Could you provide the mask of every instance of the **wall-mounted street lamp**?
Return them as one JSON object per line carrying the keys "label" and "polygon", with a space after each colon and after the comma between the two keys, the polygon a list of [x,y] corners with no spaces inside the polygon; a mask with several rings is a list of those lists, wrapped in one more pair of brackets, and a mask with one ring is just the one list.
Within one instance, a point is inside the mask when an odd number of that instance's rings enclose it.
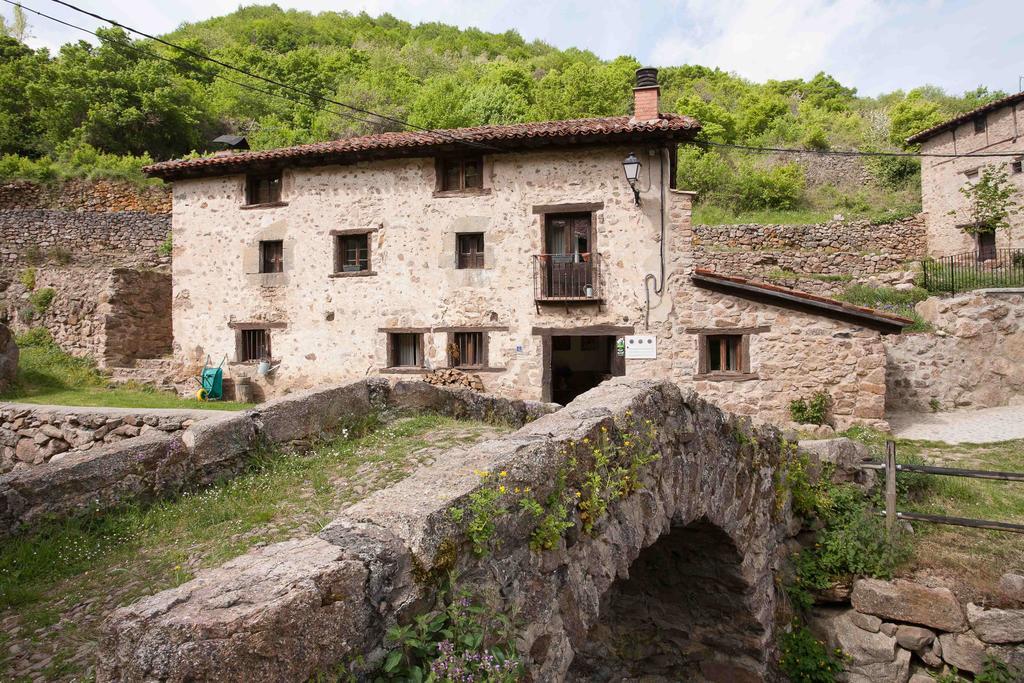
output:
{"label": "wall-mounted street lamp", "polygon": [[623,167],[625,176],[633,191],[636,205],[640,205],[640,192],[638,188],[638,181],[642,164],[632,151],[623,162]]}

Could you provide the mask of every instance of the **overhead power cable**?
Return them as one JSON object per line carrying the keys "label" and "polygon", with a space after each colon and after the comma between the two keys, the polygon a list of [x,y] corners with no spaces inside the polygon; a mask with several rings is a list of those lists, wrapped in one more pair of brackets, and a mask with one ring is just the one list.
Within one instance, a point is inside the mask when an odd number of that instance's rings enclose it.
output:
{"label": "overhead power cable", "polygon": [[208,74],[199,71],[198,67],[183,61],[166,57],[155,52],[140,47],[136,44],[128,44],[114,40],[95,31],[63,20],[23,5],[13,0],[2,0],[7,3],[21,8],[36,15],[67,27],[95,36],[103,42],[116,50],[127,51],[137,55],[141,55],[169,63],[178,68],[185,68],[237,86],[294,104],[309,107],[314,110],[332,114],[341,117],[370,125],[377,125],[377,122],[344,112],[339,112],[333,109],[305,102],[301,102],[290,97],[254,86],[228,77],[218,73]]}
{"label": "overhead power cable", "polygon": [[376,112],[307,91],[284,82],[261,75],[196,51],[126,25],[120,22],[86,10],[63,0],[50,0],[53,2],[85,15],[172,48],[197,59],[208,61],[221,67],[296,93],[313,100],[325,102],[402,126],[434,134],[447,139],[454,143],[492,151],[504,151],[493,146],[462,139],[449,133],[416,125],[398,118]]}
{"label": "overhead power cable", "polygon": [[972,158],[1011,157],[1018,158],[1024,156],[1023,152],[956,153],[887,152],[873,151],[804,149],[756,146],[705,141],[698,141],[693,144],[700,146],[725,148],[764,153],[810,154],[853,157],[898,157],[919,158],[923,157],[942,158]]}

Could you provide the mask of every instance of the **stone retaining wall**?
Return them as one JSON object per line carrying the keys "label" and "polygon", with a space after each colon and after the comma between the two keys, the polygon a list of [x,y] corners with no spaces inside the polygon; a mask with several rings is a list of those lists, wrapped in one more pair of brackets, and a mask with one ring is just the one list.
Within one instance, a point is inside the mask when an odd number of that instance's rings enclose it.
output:
{"label": "stone retaining wall", "polygon": [[170,186],[163,184],[150,184],[143,187],[125,181],[76,179],[66,181],[42,184],[29,181],[14,181],[0,184],[0,207],[7,209],[31,209],[42,208],[70,212],[143,212],[153,214],[171,214],[171,197]]}
{"label": "stone retaining wall", "polygon": [[[649,674],[673,680],[774,680],[776,586],[774,577],[788,523],[788,502],[779,507],[773,483],[782,455],[776,429],[755,430],[670,383],[619,378],[587,393],[561,410],[506,436],[442,455],[409,477],[347,509],[319,534],[254,550],[215,569],[201,571],[194,580],[115,611],[109,619],[97,681],[202,680],[304,681],[347,665],[360,680],[383,659],[385,631],[432,607],[440,580],[454,569],[462,587],[487,600],[495,611],[515,615],[516,640],[530,681],[564,681],[571,665],[613,673],[616,681],[640,663]],[[516,506],[493,518],[494,534],[479,553],[466,536],[473,494],[492,485],[475,471],[497,472],[507,491],[531,486],[535,500],[543,501],[555,491],[563,470],[569,492],[582,484],[593,458],[590,448],[604,437],[621,440],[631,423],[653,427],[652,450],[661,456],[637,471],[643,487],[609,503],[606,514],[597,513],[593,534],[583,531],[574,505],[569,515],[576,525],[549,552],[529,548],[536,519]],[[602,641],[591,633],[619,623],[606,600],[649,550],[684,550],[686,555],[703,556],[711,541],[715,550],[712,574],[694,575],[680,585],[675,604],[658,603],[658,581],[639,587],[652,611],[629,621],[646,632],[661,627],[651,643],[634,638],[627,653],[591,648]],[[411,389],[416,395],[431,396],[421,383]],[[639,663],[629,656],[645,647]],[[465,510],[458,523],[451,509]],[[702,624],[690,641],[693,623]]]}
{"label": "stone retaining wall", "polygon": [[24,469],[50,462],[55,464],[72,454],[91,450],[95,447],[118,442],[156,431],[170,434],[186,429],[194,423],[195,415],[176,414],[172,411],[158,411],[150,413],[142,411],[43,406],[35,407],[24,404],[0,404],[0,474],[16,469]]}
{"label": "stone retaining wall", "polygon": [[[32,455],[31,462],[42,461],[34,466],[21,466],[0,477],[0,538],[44,519],[71,516],[89,510],[111,508],[132,500],[147,500],[167,495],[191,486],[202,485],[240,470],[257,444],[273,444],[302,441],[330,432],[340,423],[377,409],[428,410],[450,415],[520,425],[554,409],[550,406],[436,387],[422,383],[399,383],[392,389],[385,379],[374,379],[289,395],[243,413],[218,414],[184,428],[184,421],[159,418],[148,432],[116,443],[106,441],[118,429],[125,436],[127,420],[102,435],[103,444],[97,443],[96,432],[108,424],[98,425],[99,417],[85,421],[88,408],[64,418],[43,419],[42,411],[14,428],[22,410],[15,410],[3,434],[17,434],[18,442],[5,445],[20,462],[19,447],[33,430],[32,443],[42,451]],[[56,457],[54,447],[85,442],[89,436],[96,445]],[[148,424],[144,414],[138,421]],[[27,454],[27,444],[20,449]]]}
{"label": "stone retaining wall", "polygon": [[0,267],[15,268],[46,262],[52,263],[70,259],[70,263],[85,266],[117,266],[152,267],[170,264],[170,257],[160,255],[156,248],[165,241],[171,229],[171,218],[169,214],[156,214],[134,211],[112,212],[79,212],[36,208],[12,209],[0,204],[0,251]]}
{"label": "stone retaining wall", "polygon": [[932,297],[918,304],[915,310],[934,327],[934,333],[902,334],[883,338],[886,355],[887,412],[926,411],[934,409],[982,408],[1006,405],[1016,398],[1024,395],[1024,293],[987,293],[977,292],[949,298]]}

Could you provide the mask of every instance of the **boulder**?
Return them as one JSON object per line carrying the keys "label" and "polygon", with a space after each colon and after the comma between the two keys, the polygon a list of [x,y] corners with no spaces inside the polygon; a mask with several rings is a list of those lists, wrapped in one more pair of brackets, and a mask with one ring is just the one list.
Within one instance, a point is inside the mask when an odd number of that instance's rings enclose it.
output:
{"label": "boulder", "polygon": [[898,625],[896,632],[895,637],[898,644],[905,649],[916,652],[929,648],[936,637],[934,632],[925,628],[907,625]]}
{"label": "boulder", "polygon": [[1008,598],[1017,602],[1024,602],[1024,575],[1011,573],[1006,573],[1000,578],[999,587],[1001,592]]}
{"label": "boulder", "polygon": [[15,381],[19,358],[19,351],[12,332],[6,325],[0,323],[0,392],[5,391],[11,387]]}
{"label": "boulder", "polygon": [[959,670],[974,673],[980,672],[983,666],[985,654],[985,645],[971,633],[944,633],[939,636],[943,660],[948,664],[955,667]]}
{"label": "boulder", "polygon": [[860,628],[869,632],[874,633],[879,632],[883,621],[877,617],[872,615],[863,614],[859,612],[854,611],[850,613],[852,622]]}
{"label": "boulder", "polygon": [[896,621],[922,625],[948,632],[959,633],[966,630],[967,625],[962,609],[950,589],[927,587],[917,583],[900,579],[889,581],[873,579],[862,579],[855,582],[851,596],[852,605],[857,611]]}
{"label": "boulder", "polygon": [[853,483],[865,488],[873,486],[876,478],[874,470],[866,470],[859,467],[862,463],[872,460],[871,456],[865,445],[848,438],[837,438],[799,441],[798,447],[801,451],[815,458],[821,463],[828,463],[834,466],[832,481],[836,483]]}
{"label": "boulder", "polygon": [[819,608],[814,610],[809,620],[809,626],[814,635],[825,642],[830,650],[838,648],[849,658],[846,668],[850,681],[896,681],[904,683],[909,676],[910,653],[897,647],[896,639],[880,632],[872,633],[858,626],[854,620],[855,611],[833,608]]}
{"label": "boulder", "polygon": [[967,606],[967,616],[973,631],[981,641],[994,644],[1002,644],[1024,642],[1024,610],[985,609],[970,602]]}

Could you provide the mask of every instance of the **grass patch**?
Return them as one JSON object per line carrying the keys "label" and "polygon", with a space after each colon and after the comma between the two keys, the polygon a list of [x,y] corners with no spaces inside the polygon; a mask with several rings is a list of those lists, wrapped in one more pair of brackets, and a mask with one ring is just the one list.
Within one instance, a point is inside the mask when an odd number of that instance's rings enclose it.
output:
{"label": "grass patch", "polygon": [[[60,657],[85,644],[95,645],[101,620],[114,607],[189,580],[198,569],[219,564],[257,545],[315,533],[335,517],[339,509],[407,476],[422,460],[445,448],[475,442],[500,429],[488,424],[461,421],[433,414],[421,414],[385,423],[373,419],[350,427],[347,435],[320,442],[308,455],[276,450],[255,454],[247,471],[238,477],[177,498],[49,524],[30,535],[10,539],[0,546],[0,621],[12,614],[18,617],[20,634],[16,637],[24,643],[25,633],[45,629],[40,646]],[[0,654],[0,679],[12,664]],[[66,615],[74,607],[73,618]]]}
{"label": "grass patch", "polygon": [[805,190],[798,208],[788,209],[737,210],[727,202],[716,203],[713,197],[696,205],[693,210],[692,221],[694,225],[723,225],[748,223],[782,225],[809,225],[832,221],[836,214],[841,214],[845,220],[867,219],[876,224],[888,223],[914,215],[921,210],[919,191],[915,188],[889,190],[871,185],[857,188],[840,188],[829,186],[822,186]]}
{"label": "grass patch", "polygon": [[967,262],[959,262],[954,265],[942,260],[928,259],[922,263],[926,276],[922,281],[927,290],[934,293],[963,292],[986,288],[1007,288],[1024,286],[1024,271],[1020,265],[1012,265],[1007,258],[997,267]]}
{"label": "grass patch", "polygon": [[[961,597],[980,599],[994,593],[1001,574],[1024,566],[1024,535],[919,522],[914,524],[913,555],[904,569],[925,571],[946,576],[959,585]],[[900,473],[897,480],[899,490],[898,509],[903,511],[1018,523],[1024,523],[1024,484],[933,475]],[[1024,439],[986,444],[950,444],[932,441],[915,441],[899,439],[897,443],[897,462],[921,463],[960,468],[1002,471],[1023,471]],[[886,437],[883,433],[856,427],[843,434],[866,443],[877,461],[882,459]]]}
{"label": "grass patch", "polygon": [[838,298],[843,301],[856,305],[868,307],[898,315],[913,320],[913,324],[906,328],[906,332],[919,332],[928,331],[932,328],[916,311],[914,307],[917,303],[926,299],[931,295],[929,291],[918,286],[908,290],[899,290],[889,287],[874,287],[858,284],[848,286]]}
{"label": "grass patch", "polygon": [[0,395],[0,399],[27,403],[101,407],[239,410],[250,408],[252,404],[226,402],[201,402],[194,399],[182,399],[173,393],[142,385],[111,388],[108,378],[99,372],[91,359],[74,357],[61,350],[43,328],[37,328],[17,338],[20,352],[18,372],[13,388]]}

